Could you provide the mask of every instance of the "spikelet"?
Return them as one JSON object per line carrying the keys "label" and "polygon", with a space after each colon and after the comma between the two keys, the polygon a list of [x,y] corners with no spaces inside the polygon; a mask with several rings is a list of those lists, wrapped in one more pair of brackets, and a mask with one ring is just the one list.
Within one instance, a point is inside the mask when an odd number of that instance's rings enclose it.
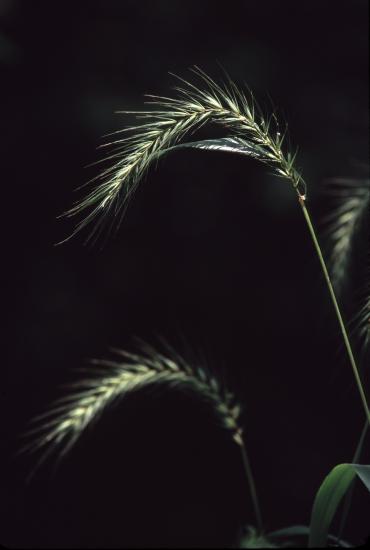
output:
{"label": "spikelet", "polygon": [[178,97],[171,98],[148,95],[150,102],[157,109],[139,112],[121,111],[123,113],[135,114],[142,123],[117,132],[115,134],[127,132],[127,136],[112,141],[103,145],[111,150],[107,158],[113,163],[93,181],[99,180],[85,198],[78,202],[63,215],[70,217],[78,214],[85,215],[76,226],[71,237],[94,220],[92,232],[87,240],[98,237],[109,214],[110,225],[116,224],[117,229],[129,202],[133,196],[140,181],[150,166],[189,134],[194,132],[210,121],[223,126],[229,135],[225,138],[236,138],[239,143],[239,152],[254,157],[272,167],[276,175],[290,181],[296,189],[300,184],[305,194],[305,185],[303,179],[294,167],[295,155],[289,151],[285,154],[282,148],[286,132],[280,133],[275,114],[265,120],[250,91],[247,95],[230,80],[225,84],[218,85],[198,67],[192,70],[203,84],[204,90],[178,77],[183,86],[175,87]]}
{"label": "spikelet", "polygon": [[344,284],[348,273],[351,260],[353,245],[356,234],[365,216],[369,216],[370,208],[370,179],[339,179],[333,179],[328,181],[325,191],[333,205],[331,212],[323,221],[325,229],[328,253],[328,266],[333,284],[338,292],[342,290]]}
{"label": "spikelet", "polygon": [[228,430],[236,443],[242,446],[242,431],[239,425],[240,407],[231,393],[223,389],[220,383],[204,367],[190,367],[183,358],[167,347],[169,353],[163,354],[148,344],[142,343],[139,355],[116,349],[117,360],[93,360],[94,368],[85,379],[70,386],[71,392],[66,396],[55,402],[49,411],[33,419],[34,428],[24,434],[31,440],[24,446],[23,451],[43,451],[34,472],[53,451],[60,457],[68,453],[89,425],[93,425],[108,406],[123,398],[128,394],[153,385],[163,385],[168,388],[176,387],[184,391],[189,391],[207,403],[213,410],[221,426]]}
{"label": "spikelet", "polygon": [[363,284],[358,293],[358,310],[351,320],[350,324],[351,328],[351,333],[356,341],[358,346],[361,366],[369,368],[370,364],[370,281],[370,222],[369,224],[368,247],[366,261],[363,271]]}

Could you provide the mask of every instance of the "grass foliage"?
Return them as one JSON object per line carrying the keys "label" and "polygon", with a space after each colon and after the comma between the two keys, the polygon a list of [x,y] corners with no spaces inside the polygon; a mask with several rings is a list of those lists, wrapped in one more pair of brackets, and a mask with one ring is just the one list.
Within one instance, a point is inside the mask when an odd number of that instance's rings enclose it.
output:
{"label": "grass foliage", "polygon": [[355,464],[339,464],[332,469],[321,485],[316,495],[312,511],[309,535],[309,548],[325,547],[327,542],[329,529],[334,516],[342,499],[349,489],[356,475],[363,483],[370,493],[370,466],[366,466]]}
{"label": "grass foliage", "polygon": [[[177,77],[181,84],[175,88],[176,98],[148,96],[151,109],[134,113],[139,123],[115,134],[113,139],[105,145],[109,150],[108,159],[111,163],[96,180],[86,197],[75,204],[65,216],[81,216],[72,235],[94,222],[89,240],[98,238],[105,224],[118,227],[129,202],[146,172],[162,155],[180,147],[189,147],[210,151],[214,150],[246,155],[269,166],[277,176],[290,182],[298,197],[311,238],[324,275],[368,422],[370,415],[365,392],[336,296],[349,272],[354,240],[364,227],[369,232],[369,210],[370,200],[369,181],[333,180],[327,187],[327,193],[332,197],[334,206],[326,221],[326,234],[329,245],[328,269],[306,206],[306,185],[295,165],[296,152],[292,153],[285,145],[286,131],[281,132],[276,115],[264,116],[250,91],[243,92],[229,78],[224,84],[218,84],[197,67],[192,71],[202,87]],[[221,383],[203,367],[189,364],[169,347],[163,352],[143,343],[138,354],[116,350],[116,360],[95,360],[85,378],[71,387],[69,393],[53,405],[48,412],[35,419],[35,426],[29,434],[32,438],[25,448],[41,452],[37,467],[54,451],[63,457],[78,440],[84,431],[95,422],[108,406],[143,388],[161,386],[189,391],[208,403],[222,427],[228,430],[234,441],[240,446],[258,528],[250,527],[238,546],[245,548],[288,546],[287,539],[304,537],[310,546],[324,546],[333,542],[344,547],[349,545],[328,532],[333,518],[357,475],[370,491],[370,466],[355,464],[339,464],[328,474],[318,491],[313,506],[310,526],[293,526],[265,535],[251,468],[242,437],[240,422],[240,408],[232,393],[224,389]],[[362,356],[369,351],[370,331],[370,254],[368,250],[364,263],[364,284],[360,296],[360,305],[352,323],[353,331],[359,340]],[[221,126],[227,131],[223,138],[194,141],[184,140],[208,122]],[[353,462],[357,462],[367,431],[366,425]]]}

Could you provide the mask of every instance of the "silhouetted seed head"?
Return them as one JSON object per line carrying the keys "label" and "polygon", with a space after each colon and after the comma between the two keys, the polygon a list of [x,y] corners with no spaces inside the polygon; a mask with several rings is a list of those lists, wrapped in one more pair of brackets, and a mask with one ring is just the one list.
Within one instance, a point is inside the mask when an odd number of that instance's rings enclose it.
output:
{"label": "silhouetted seed head", "polygon": [[61,457],[71,449],[88,426],[95,422],[108,406],[130,393],[146,387],[162,385],[168,388],[176,387],[181,390],[189,391],[209,405],[221,425],[229,431],[234,441],[241,446],[242,431],[239,424],[240,408],[232,394],[224,389],[215,377],[202,367],[192,367],[176,354],[175,358],[168,354],[163,354],[147,344],[142,344],[139,355],[116,349],[117,360],[96,360],[92,362],[95,368],[90,371],[88,377],[70,386],[70,393],[56,402],[48,411],[32,420],[35,427],[26,434],[31,440],[22,450],[33,451],[41,450],[42,454],[36,468],[54,451]]}
{"label": "silhouetted seed head", "polygon": [[326,227],[326,236],[328,255],[328,266],[332,281],[337,291],[341,290],[347,276],[353,248],[353,241],[365,215],[369,217],[370,207],[370,179],[335,178],[327,181],[325,191],[331,203],[332,207],[330,213],[323,221]]}

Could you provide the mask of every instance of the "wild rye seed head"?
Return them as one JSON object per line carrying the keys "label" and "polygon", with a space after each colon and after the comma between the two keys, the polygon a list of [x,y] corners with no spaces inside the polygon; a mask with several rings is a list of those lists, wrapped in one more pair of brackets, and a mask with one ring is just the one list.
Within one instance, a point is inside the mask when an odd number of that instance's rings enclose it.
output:
{"label": "wild rye seed head", "polygon": [[52,452],[58,452],[59,457],[65,455],[79,439],[84,431],[97,420],[106,408],[131,393],[147,387],[161,386],[188,391],[207,403],[213,411],[221,426],[230,432],[233,439],[237,444],[242,445],[242,431],[239,424],[240,408],[232,394],[223,388],[217,379],[201,366],[194,367],[189,365],[178,354],[170,353],[163,354],[148,344],[142,343],[139,355],[121,350],[115,350],[118,360],[92,360],[94,367],[85,379],[70,385],[71,392],[66,396],[56,401],[49,411],[33,419],[34,428],[24,435],[32,439],[24,446],[23,451],[42,451],[34,472]]}
{"label": "wild rye seed head", "polygon": [[332,206],[330,213],[323,220],[328,252],[328,266],[333,285],[339,293],[342,289],[349,271],[354,241],[357,233],[365,217],[369,217],[370,205],[370,179],[335,178],[327,181],[325,188],[325,193],[331,202]]}
{"label": "wild rye seed head", "polygon": [[113,161],[111,166],[106,169],[96,178],[98,182],[85,198],[78,202],[63,215],[70,217],[80,213],[86,216],[77,224],[72,236],[94,221],[95,224],[88,240],[99,236],[108,215],[112,216],[110,225],[114,224],[118,227],[129,202],[142,178],[152,164],[189,134],[194,132],[210,122],[220,125],[228,132],[227,138],[234,137],[239,141],[239,145],[245,145],[243,153],[258,159],[273,168],[275,174],[290,181],[300,194],[299,186],[302,185],[302,197],[305,193],[305,185],[303,179],[294,166],[296,153],[284,152],[283,147],[286,131],[280,134],[275,114],[265,119],[255,101],[251,92],[244,93],[231,80],[221,85],[217,84],[198,67],[192,70],[203,85],[203,89],[178,77],[182,85],[174,88],[178,97],[171,98],[148,95],[150,102],[156,109],[136,112],[120,111],[124,113],[135,114],[140,123],[136,126],[129,127],[115,133],[128,133],[128,135],[105,144],[111,151],[106,160]]}
{"label": "wild rye seed head", "polygon": [[357,341],[360,355],[360,364],[365,367],[369,368],[370,350],[370,233],[369,231],[368,240],[368,248],[366,262],[363,271],[363,284],[358,293],[358,311],[351,320],[351,332]]}
{"label": "wild rye seed head", "polygon": [[364,234],[367,251],[359,258],[360,282],[359,287],[355,292],[356,312],[350,322],[351,334],[357,343],[361,365],[366,364],[370,348],[370,221],[369,217],[370,211],[370,178],[361,179],[351,178],[336,178],[327,181],[325,192],[332,204],[332,209],[329,215],[323,220],[328,252],[328,265],[332,282],[338,292],[343,292],[344,286],[348,277],[353,259],[356,238]]}

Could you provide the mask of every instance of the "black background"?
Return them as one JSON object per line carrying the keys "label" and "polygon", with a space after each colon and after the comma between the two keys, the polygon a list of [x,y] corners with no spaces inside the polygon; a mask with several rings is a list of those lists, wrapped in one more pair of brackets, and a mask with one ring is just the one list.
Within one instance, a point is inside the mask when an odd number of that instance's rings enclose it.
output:
{"label": "black background", "polygon": [[[242,523],[255,523],[238,450],[201,404],[178,393],[163,392],[134,396],[106,415],[54,474],[45,469],[27,486],[24,479],[35,458],[14,458],[28,419],[45,409],[89,357],[107,357],[109,346],[133,348],[133,334],[152,342],[159,333],[179,349],[205,354],[209,366],[234,390],[244,406],[243,423],[267,531],[296,523],[308,523],[313,497],[324,475],[336,464],[351,459],[364,417],[349,367],[340,345],[338,328],[296,197],[289,184],[272,176],[253,161],[226,154],[185,151],[169,156],[143,181],[118,233],[102,247],[84,247],[82,234],[60,247],[53,246],[74,229],[71,220],[55,221],[77,196],[73,190],[98,174],[99,167],[83,168],[103,156],[95,150],[103,135],[134,121],[113,111],[142,108],[144,92],[168,95],[175,82],[168,70],[190,79],[189,66],[198,65],[217,80],[223,75],[220,65],[239,83],[246,82],[268,111],[271,97],[283,120],[288,120],[292,142],[300,147],[298,162],[309,185],[308,204],[318,228],[328,205],[320,192],[326,177],[362,176],[368,153],[368,45],[367,1],[266,2],[120,1],[62,2],[2,0],[0,6],[2,29],[0,34],[2,155],[1,170],[3,201],[2,269],[6,276],[3,314],[6,357],[1,376],[1,542],[9,547],[112,546],[206,546],[232,544]],[[359,490],[346,537],[357,544],[366,536],[369,502]],[[352,295],[348,292],[344,302],[350,315]]]}

